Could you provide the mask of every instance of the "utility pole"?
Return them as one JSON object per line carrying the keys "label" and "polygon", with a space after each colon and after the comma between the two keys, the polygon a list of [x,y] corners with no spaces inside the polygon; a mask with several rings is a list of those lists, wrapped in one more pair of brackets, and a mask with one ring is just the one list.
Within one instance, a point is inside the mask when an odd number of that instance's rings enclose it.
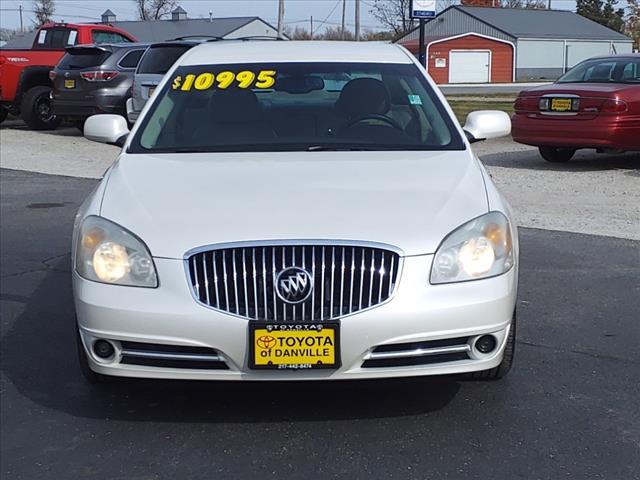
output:
{"label": "utility pole", "polygon": [[346,0],[343,0],[342,11],[341,33],[341,40],[345,40],[345,25],[346,5]]}
{"label": "utility pole", "polygon": [[21,33],[24,33],[23,22],[23,14],[22,16],[23,8],[21,4],[19,6],[20,25],[20,29]]}
{"label": "utility pole", "polygon": [[278,37],[282,38],[284,35],[284,12],[285,8],[284,4],[284,0],[279,0],[278,17],[278,22],[277,26],[278,30]]}
{"label": "utility pole", "polygon": [[311,16],[310,19],[310,40],[313,40],[313,16]]}
{"label": "utility pole", "polygon": [[360,0],[355,0],[355,39],[356,41],[360,41]]}
{"label": "utility pole", "polygon": [[548,0],[548,10],[551,10],[551,0]]}
{"label": "utility pole", "polygon": [[422,17],[419,20],[419,53],[418,58],[421,65],[426,68],[426,52],[425,29],[425,21]]}

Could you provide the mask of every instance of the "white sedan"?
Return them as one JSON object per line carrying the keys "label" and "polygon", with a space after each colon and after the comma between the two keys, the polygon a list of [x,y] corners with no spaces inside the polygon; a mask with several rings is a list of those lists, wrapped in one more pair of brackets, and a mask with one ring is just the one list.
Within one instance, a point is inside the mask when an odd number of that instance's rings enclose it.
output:
{"label": "white sedan", "polygon": [[85,123],[86,138],[121,145],[123,151],[77,214],[73,246],[73,278],[81,367],[88,380],[99,381],[107,376],[215,380],[328,380],[459,374],[480,378],[500,378],[510,370],[514,355],[518,266],[517,232],[510,209],[470,147],[470,142],[510,134],[510,120],[503,112],[484,111],[471,113],[463,131],[438,89],[407,50],[392,44],[321,42],[205,42],[186,53],[167,74],[130,133],[123,116],[95,115]]}

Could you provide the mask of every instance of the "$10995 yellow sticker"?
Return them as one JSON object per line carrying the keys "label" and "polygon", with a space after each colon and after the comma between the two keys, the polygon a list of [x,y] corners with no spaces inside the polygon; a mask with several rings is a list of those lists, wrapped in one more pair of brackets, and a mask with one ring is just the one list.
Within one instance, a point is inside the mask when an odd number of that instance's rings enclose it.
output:
{"label": "$10995 yellow sticker", "polygon": [[222,71],[218,73],[207,72],[196,74],[177,75],[172,82],[172,90],[188,91],[197,90],[201,91],[213,88],[224,89],[234,86],[244,89],[252,88],[265,89],[271,88],[275,83],[276,70],[262,70],[257,73],[249,70],[245,70],[237,73],[229,71]]}

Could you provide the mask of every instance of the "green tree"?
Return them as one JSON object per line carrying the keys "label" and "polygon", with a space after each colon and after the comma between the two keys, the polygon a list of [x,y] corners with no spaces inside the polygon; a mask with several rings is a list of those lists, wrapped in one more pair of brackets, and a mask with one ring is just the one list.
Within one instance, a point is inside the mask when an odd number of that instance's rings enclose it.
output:
{"label": "green tree", "polygon": [[625,24],[624,17],[624,9],[618,7],[618,0],[577,0],[576,5],[576,12],[581,15],[616,31],[623,32]]}

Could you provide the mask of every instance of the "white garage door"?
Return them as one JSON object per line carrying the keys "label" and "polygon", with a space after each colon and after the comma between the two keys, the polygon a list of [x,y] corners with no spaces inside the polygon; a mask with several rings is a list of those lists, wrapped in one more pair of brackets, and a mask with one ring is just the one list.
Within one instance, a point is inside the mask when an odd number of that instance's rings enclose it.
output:
{"label": "white garage door", "polygon": [[480,83],[489,82],[490,78],[489,74],[490,68],[490,53],[482,51],[450,51],[449,83]]}

